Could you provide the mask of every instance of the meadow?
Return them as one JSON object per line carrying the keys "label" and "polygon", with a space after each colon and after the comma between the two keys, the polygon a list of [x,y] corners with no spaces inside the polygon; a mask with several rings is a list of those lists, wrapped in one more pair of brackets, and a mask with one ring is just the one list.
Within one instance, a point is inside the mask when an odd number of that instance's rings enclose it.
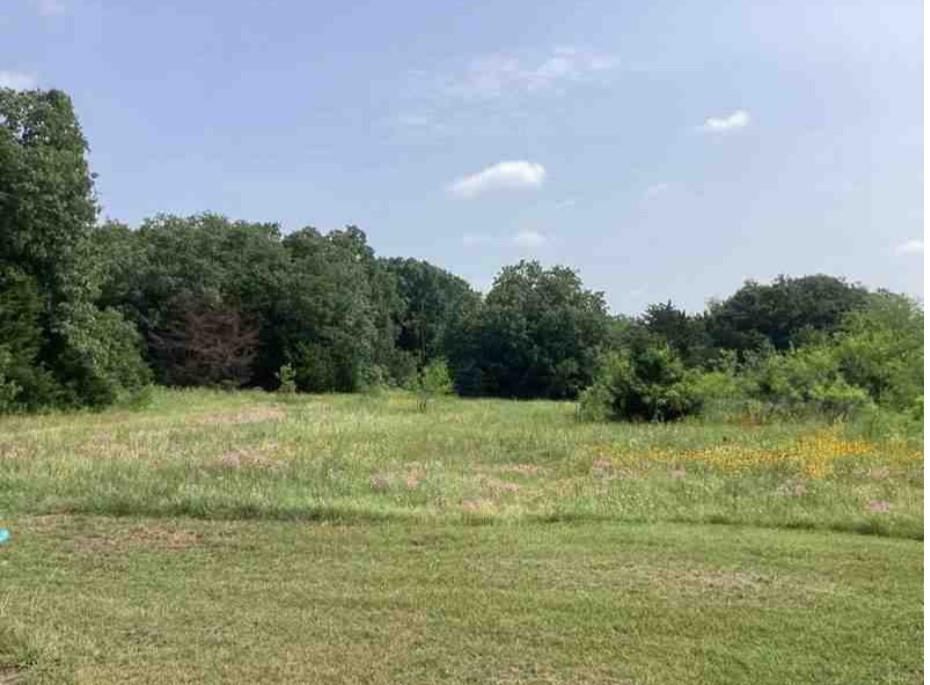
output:
{"label": "meadow", "polygon": [[857,423],[690,420],[666,424],[581,422],[571,402],[437,399],[423,413],[412,394],[296,395],[158,390],[148,408],[6,417],[0,420],[0,521],[13,535],[0,552],[0,682],[478,682],[523,683],[811,682],[914,683],[922,681],[923,435]]}

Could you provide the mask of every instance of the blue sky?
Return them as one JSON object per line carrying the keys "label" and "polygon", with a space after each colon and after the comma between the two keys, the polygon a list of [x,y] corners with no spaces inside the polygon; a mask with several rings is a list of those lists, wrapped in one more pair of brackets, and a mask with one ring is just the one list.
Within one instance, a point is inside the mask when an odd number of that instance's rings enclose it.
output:
{"label": "blue sky", "polygon": [[604,291],[614,312],[637,313],[648,303],[669,299],[694,311],[736,289],[744,279],[825,272],[915,295],[922,293],[922,3],[873,1],[667,2],[660,0],[395,2],[4,0],[0,13],[0,85],[62,88],[72,95],[88,139],[104,215],[134,224],[157,212],[186,214],[209,210],[244,219],[280,222],[286,231],[310,224],[326,230],[354,222],[366,231],[378,254],[425,257],[486,289],[499,267],[527,256],[578,268],[587,286]]}

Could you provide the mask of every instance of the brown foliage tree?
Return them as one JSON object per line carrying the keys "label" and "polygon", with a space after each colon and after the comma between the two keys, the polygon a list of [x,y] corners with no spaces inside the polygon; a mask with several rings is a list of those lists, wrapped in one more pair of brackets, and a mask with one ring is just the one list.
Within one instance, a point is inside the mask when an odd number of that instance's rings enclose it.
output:
{"label": "brown foliage tree", "polygon": [[161,359],[165,375],[164,382],[174,386],[195,386],[208,385],[239,388],[251,379],[253,362],[256,356],[259,340],[258,324],[233,307],[190,296],[176,296],[170,303],[166,324],[150,334],[153,349]]}

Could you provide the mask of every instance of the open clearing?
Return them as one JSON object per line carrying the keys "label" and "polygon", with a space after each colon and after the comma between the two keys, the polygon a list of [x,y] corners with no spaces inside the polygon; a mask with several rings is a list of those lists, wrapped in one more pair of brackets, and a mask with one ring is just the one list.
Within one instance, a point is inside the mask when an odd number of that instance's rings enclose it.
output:
{"label": "open clearing", "polygon": [[474,683],[917,683],[922,681],[922,436],[872,437],[860,428],[817,424],[733,425],[729,424],[615,425],[577,423],[570,403],[446,400],[419,414],[408,395],[302,397],[286,402],[261,393],[160,392],[145,411],[7,418],[0,425],[0,512],[14,539],[0,550],[0,682],[157,683],[193,682]]}

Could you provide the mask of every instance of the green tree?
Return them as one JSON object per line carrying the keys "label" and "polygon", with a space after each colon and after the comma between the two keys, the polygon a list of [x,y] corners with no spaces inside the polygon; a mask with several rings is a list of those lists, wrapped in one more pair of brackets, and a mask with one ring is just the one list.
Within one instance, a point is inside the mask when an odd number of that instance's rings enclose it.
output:
{"label": "green tree", "polygon": [[19,319],[32,321],[35,332],[28,354],[16,353],[13,363],[25,404],[104,405],[141,389],[148,377],[139,355],[135,333],[114,310],[100,310],[93,303],[98,294],[100,272],[95,262],[91,234],[97,213],[92,180],[85,158],[87,146],[68,96],[58,90],[22,92],[0,88],[0,264],[9,279],[15,268],[19,297],[28,289],[30,304]]}
{"label": "green tree", "polygon": [[[204,304],[213,310],[242,318],[258,329],[260,342],[247,379],[236,378],[251,384],[276,387],[275,374],[283,362],[262,352],[272,352],[274,335],[270,314],[283,295],[290,263],[277,224],[233,221],[217,214],[201,214],[188,217],[161,215],[147,219],[137,231],[110,221],[94,231],[95,251],[106,275],[99,298],[100,304],[119,308],[137,326],[146,341],[147,358],[160,382],[168,382],[173,372],[167,365],[172,356],[163,354],[164,346],[159,344],[168,329],[176,328],[186,315],[178,310],[179,303],[186,302],[192,306],[192,315],[198,316]],[[216,373],[208,372],[200,381],[185,373],[185,383],[210,384],[216,382]]]}
{"label": "green tree", "polygon": [[861,286],[847,283],[842,279],[820,274],[798,278],[779,277],[769,285],[748,281],[734,294],[721,302],[712,302],[707,313],[707,328],[714,345],[719,348],[743,351],[759,349],[767,342],[777,350],[786,350],[797,345],[812,331],[834,332],[838,329],[847,313],[865,306],[869,293]]}
{"label": "green tree", "polygon": [[560,266],[544,269],[537,261],[522,261],[517,265],[505,267],[498,275],[482,306],[465,322],[459,344],[452,352],[457,387],[465,393],[518,397],[572,398],[591,382],[597,367],[597,358],[607,338],[609,322],[603,294],[584,289],[581,280],[573,270]]}
{"label": "green tree", "polygon": [[284,292],[273,309],[274,333],[282,363],[292,363],[295,369],[298,388],[304,391],[353,391],[365,387],[366,381],[380,375],[375,369],[392,333],[388,325],[391,313],[378,308],[384,301],[373,298],[372,255],[362,232],[352,228],[323,235],[311,226],[288,235],[284,243],[291,261]]}
{"label": "green tree", "polygon": [[15,409],[35,410],[55,401],[60,390],[52,376],[39,360],[44,341],[41,319],[44,309],[41,294],[33,278],[13,266],[0,267],[0,344],[0,359],[2,363],[2,375],[3,400],[0,404],[0,412]]}
{"label": "green tree", "polygon": [[457,335],[464,319],[480,305],[480,297],[465,280],[425,261],[412,259],[393,258],[382,261],[386,268],[394,275],[402,305],[399,317],[399,330],[396,346],[414,357],[421,366],[438,357],[443,357],[448,354],[451,337]]}
{"label": "green tree", "polygon": [[706,363],[712,355],[703,315],[693,316],[673,305],[671,301],[649,305],[640,320],[642,325],[656,340],[668,344],[688,366],[697,366]]}

